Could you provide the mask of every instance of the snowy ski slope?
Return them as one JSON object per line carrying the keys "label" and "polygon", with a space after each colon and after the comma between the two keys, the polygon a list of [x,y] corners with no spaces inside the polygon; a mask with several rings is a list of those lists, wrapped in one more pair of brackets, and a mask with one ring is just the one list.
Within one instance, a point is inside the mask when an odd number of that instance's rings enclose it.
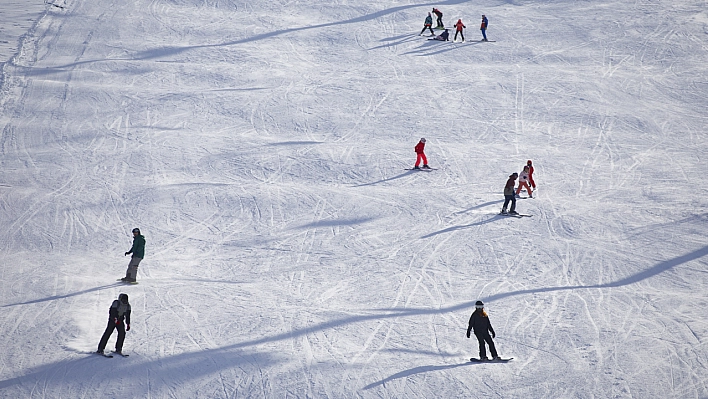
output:
{"label": "snowy ski slope", "polygon": [[[706,175],[708,156],[708,3],[704,0],[572,1],[568,0],[442,1],[435,3],[393,0],[55,0],[22,38],[20,48],[2,68],[0,129],[0,396],[4,398],[704,398],[708,396],[708,210]],[[108,307],[122,291],[130,295],[134,319],[123,350],[131,357],[108,359],[93,355],[106,323]],[[470,364],[477,342],[464,336],[476,299],[486,302],[500,354],[516,358],[507,364]],[[518,210],[534,216],[520,219],[498,216],[506,176],[519,170],[532,158],[538,187],[533,199],[518,200]],[[467,43],[435,42],[418,35],[432,6],[442,9],[446,26],[462,17]],[[138,271],[139,285],[125,286],[114,281],[125,274],[132,227],[140,227],[147,240],[146,256]],[[416,158],[412,148],[424,136],[431,172],[408,171]],[[478,43],[480,14],[488,16],[490,43]]]}

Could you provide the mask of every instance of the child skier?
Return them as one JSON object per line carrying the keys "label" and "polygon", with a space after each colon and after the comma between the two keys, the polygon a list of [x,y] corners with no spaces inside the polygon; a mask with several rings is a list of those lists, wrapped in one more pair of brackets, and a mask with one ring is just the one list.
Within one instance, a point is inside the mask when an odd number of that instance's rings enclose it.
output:
{"label": "child skier", "polygon": [[488,20],[485,15],[482,15],[482,20],[480,29],[482,33],[483,37],[482,41],[488,41],[486,35],[486,31],[488,24]]}
{"label": "child skier", "polygon": [[529,198],[533,198],[532,194],[532,190],[530,186],[529,185],[529,167],[527,164],[523,169],[519,176],[519,184],[516,190],[516,196],[518,196],[523,187],[527,190],[527,191]]}
{"label": "child skier", "polygon": [[132,231],[134,237],[132,246],[129,251],[125,252],[125,256],[132,254],[126,273],[125,277],[120,279],[120,281],[134,283],[136,282],[137,272],[138,266],[144,257],[145,242],[145,238],[140,234],[140,230],[135,227]]}
{"label": "child skier", "polygon": [[527,161],[527,165],[529,168],[529,173],[528,175],[530,184],[533,189],[536,189],[536,187],[535,183],[533,179],[533,173],[534,169],[532,165],[532,161],[530,160]]}
{"label": "child skier", "polygon": [[119,330],[115,348],[115,352],[122,355],[122,349],[125,338],[126,331],[130,331],[130,321],[131,307],[128,301],[128,294],[121,293],[118,299],[114,300],[109,310],[109,318],[107,327],[99,343],[97,353],[104,354],[104,350],[110,337],[115,329]]}
{"label": "child skier", "polygon": [[424,169],[430,169],[430,168],[427,163],[427,159],[424,153],[424,149],[426,141],[426,139],[425,138],[421,138],[418,144],[416,145],[414,149],[417,155],[417,159],[415,164],[414,169],[420,169],[419,165],[420,165],[421,160],[422,160]]}
{"label": "child skier", "polygon": [[454,26],[456,27],[456,32],[453,41],[456,41],[458,33],[460,34],[463,43],[465,40],[463,32],[463,28],[467,28],[466,27],[459,18],[457,22]]}
{"label": "child skier", "polygon": [[513,173],[509,178],[506,183],[504,190],[504,195],[505,199],[501,213],[506,215],[507,211],[507,206],[511,201],[511,207],[509,213],[513,215],[519,214],[515,210],[516,203],[515,194],[515,182],[518,176],[518,173]]}
{"label": "child skier", "polygon": [[486,355],[486,348],[485,343],[489,345],[490,352],[493,360],[500,359],[497,352],[492,338],[496,337],[487,314],[484,310],[484,305],[482,301],[477,301],[475,305],[475,309],[470,318],[467,331],[467,338],[470,338],[470,332],[473,331],[479,343],[479,352],[480,360],[489,360]]}
{"label": "child skier", "polygon": [[437,8],[433,8],[432,12],[436,15],[437,19],[437,27],[435,28],[442,29],[444,28],[443,20],[442,22],[443,13],[439,10]]}
{"label": "child skier", "polygon": [[422,36],[426,29],[429,29],[431,33],[431,36],[435,36],[434,32],[432,29],[432,17],[430,13],[429,12],[424,22],[424,27],[420,33]]}

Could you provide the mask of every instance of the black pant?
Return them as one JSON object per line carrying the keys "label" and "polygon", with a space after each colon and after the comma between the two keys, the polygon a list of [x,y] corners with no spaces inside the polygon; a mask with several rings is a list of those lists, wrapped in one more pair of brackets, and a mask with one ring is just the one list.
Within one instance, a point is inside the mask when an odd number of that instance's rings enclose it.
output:
{"label": "black pant", "polygon": [[123,321],[116,325],[113,319],[109,319],[107,327],[99,343],[98,348],[98,352],[103,352],[106,346],[108,341],[112,334],[115,328],[118,332],[118,335],[115,348],[117,352],[121,352],[125,338],[126,333]]}
{"label": "black pant", "polygon": [[505,200],[503,206],[503,210],[506,210],[508,204],[511,202],[511,207],[510,211],[515,211],[516,200],[515,195],[516,194],[513,194],[509,195],[505,195]]}
{"label": "black pant", "polygon": [[437,26],[439,27],[443,27],[444,25],[443,26],[442,16],[437,16]]}
{"label": "black pant", "polygon": [[462,31],[456,31],[454,38],[455,42],[457,38],[457,34],[459,33],[461,37],[462,41],[464,41],[465,40]]}
{"label": "black pant", "polygon": [[429,29],[432,35],[434,35],[434,31],[432,29],[430,25],[426,25],[423,29],[420,34],[421,34],[427,29]]}
{"label": "black pant", "polygon": [[486,357],[486,352],[485,341],[489,346],[489,347],[492,358],[494,358],[498,356],[495,346],[491,337],[488,332],[485,334],[475,334],[478,340],[479,344],[479,354],[482,359]]}

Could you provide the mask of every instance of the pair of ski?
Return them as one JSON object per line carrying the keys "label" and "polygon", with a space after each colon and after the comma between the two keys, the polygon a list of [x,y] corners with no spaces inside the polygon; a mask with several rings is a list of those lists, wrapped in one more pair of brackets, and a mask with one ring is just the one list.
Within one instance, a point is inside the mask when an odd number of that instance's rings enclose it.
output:
{"label": "pair of ski", "polygon": [[115,356],[112,354],[117,354],[123,357],[129,357],[129,355],[127,354],[119,353],[114,351],[109,353],[101,352],[95,352],[98,354],[107,358],[112,358]]}
{"label": "pair of ski", "polygon": [[515,358],[511,357],[513,358],[504,358],[490,359],[486,359],[470,358],[471,363],[472,362],[483,363],[505,363],[510,361]]}
{"label": "pair of ski", "polygon": [[422,168],[405,168],[405,170],[414,171],[430,171],[437,170],[437,168],[429,168],[431,167],[426,168],[420,167]]}
{"label": "pair of ski", "polygon": [[532,217],[533,215],[528,214],[510,213],[506,212],[501,212],[499,215],[503,216],[507,216],[519,218],[526,217]]}

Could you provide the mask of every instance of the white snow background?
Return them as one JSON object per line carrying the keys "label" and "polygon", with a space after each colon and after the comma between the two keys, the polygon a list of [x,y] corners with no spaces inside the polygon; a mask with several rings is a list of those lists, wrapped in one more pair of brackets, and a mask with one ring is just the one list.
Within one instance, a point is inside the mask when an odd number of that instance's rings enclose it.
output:
{"label": "white snow background", "polygon": [[[391,0],[53,0],[56,6],[45,5],[2,66],[0,160],[0,398],[708,398],[708,192],[708,1],[449,0],[435,3]],[[106,325],[109,304],[122,292],[129,293],[134,314],[124,349],[131,357],[107,359],[92,354]],[[476,340],[464,337],[475,300],[486,302],[500,354],[516,358],[507,364],[478,364],[467,361],[478,354]],[[517,203],[519,211],[534,216],[517,219],[498,215],[508,174],[519,171],[532,158],[539,191]],[[447,26],[462,18],[467,42],[436,42],[417,35],[433,6],[441,8]],[[125,272],[132,227],[140,227],[147,241],[146,256],[138,271],[138,286],[116,283]],[[421,137],[427,138],[426,153],[434,172],[408,171],[415,159],[413,148]],[[490,43],[480,43],[479,19],[488,15]],[[11,24],[13,12],[0,14],[4,26]]]}

